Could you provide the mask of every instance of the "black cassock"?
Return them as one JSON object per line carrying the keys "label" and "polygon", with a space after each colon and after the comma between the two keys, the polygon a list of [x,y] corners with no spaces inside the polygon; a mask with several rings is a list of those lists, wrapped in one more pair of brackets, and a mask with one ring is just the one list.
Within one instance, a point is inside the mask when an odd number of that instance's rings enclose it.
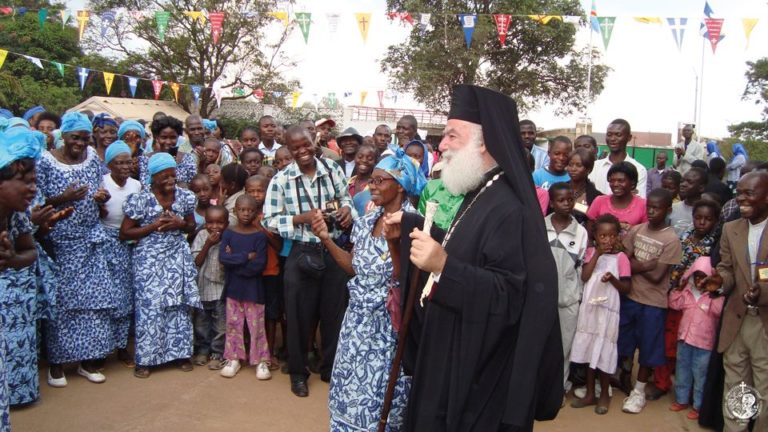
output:
{"label": "black cassock", "polygon": [[[541,215],[524,208],[505,176],[501,177],[482,193],[467,212],[467,207],[479,191],[468,193],[453,223],[466,213],[456,227],[446,247],[448,259],[430,300],[420,307],[417,302],[403,365],[407,374],[414,374],[406,418],[408,432],[532,430],[534,418],[541,420],[555,418],[563,398],[562,375],[563,354],[557,315],[557,287],[556,270],[543,229]],[[409,261],[410,241],[406,234],[423,225],[423,217],[405,214],[402,221],[401,268],[400,283],[406,300],[411,271],[419,271]],[[433,226],[431,236],[440,243],[446,233]],[[420,271],[419,295],[427,276]],[[532,238],[543,239],[542,244],[525,244]]]}

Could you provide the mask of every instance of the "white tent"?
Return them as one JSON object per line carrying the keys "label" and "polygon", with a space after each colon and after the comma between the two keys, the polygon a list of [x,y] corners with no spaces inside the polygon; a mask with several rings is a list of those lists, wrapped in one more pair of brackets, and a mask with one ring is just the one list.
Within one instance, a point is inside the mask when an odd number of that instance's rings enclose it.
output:
{"label": "white tent", "polygon": [[159,111],[183,121],[191,114],[183,109],[180,105],[172,101],[161,100],[141,99],[110,97],[94,96],[68,110],[67,112],[89,110],[95,114],[102,113],[107,113],[114,117],[121,117],[125,119],[137,120],[142,119],[149,122],[155,113]]}

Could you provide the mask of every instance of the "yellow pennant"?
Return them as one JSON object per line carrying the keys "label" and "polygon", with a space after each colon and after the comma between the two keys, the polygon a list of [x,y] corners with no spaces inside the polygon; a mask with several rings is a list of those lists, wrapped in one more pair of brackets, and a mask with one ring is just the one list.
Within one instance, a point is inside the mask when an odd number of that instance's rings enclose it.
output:
{"label": "yellow pennant", "polygon": [[289,17],[288,12],[284,11],[273,11],[268,13],[270,15],[277,19],[281,21],[286,28],[289,24]]}
{"label": "yellow pennant", "polygon": [[82,39],[85,28],[89,20],[90,16],[89,11],[85,10],[76,11],[78,12],[76,18],[79,24],[79,37],[81,41]]}
{"label": "yellow pennant", "polygon": [[297,91],[294,91],[292,94],[292,108],[296,108],[297,107],[299,98],[301,93]]}
{"label": "yellow pennant", "polygon": [[562,16],[552,15],[529,15],[529,18],[541,24],[547,25],[552,19],[563,21],[563,20]]}
{"label": "yellow pennant", "polygon": [[172,90],[173,91],[176,103],[178,103],[178,98],[180,87],[179,83],[173,82],[171,84],[170,82],[170,87]]}
{"label": "yellow pennant", "polygon": [[204,25],[206,21],[205,15],[200,11],[185,11],[184,14],[189,17],[190,17],[193,22],[198,20],[201,25]]}
{"label": "yellow pennant", "polygon": [[111,89],[114,79],[114,73],[104,72],[103,71],[103,76],[107,93],[109,95],[111,91]]}
{"label": "yellow pennant", "polygon": [[634,17],[634,20],[641,23],[652,24],[662,24],[662,22],[661,18],[657,17]]}
{"label": "yellow pennant", "polygon": [[363,106],[368,93],[367,91],[361,91],[360,94],[360,105]]}
{"label": "yellow pennant", "polygon": [[9,51],[0,49],[0,67],[1,69],[3,65],[6,58],[8,54],[8,52]]}
{"label": "yellow pennant", "polygon": [[743,18],[743,26],[745,34],[747,41],[747,47],[748,49],[749,45],[752,29],[753,30],[759,20],[758,18]]}
{"label": "yellow pennant", "polygon": [[372,13],[355,13],[356,19],[359,29],[361,35],[364,42],[367,42],[368,33],[370,28]]}

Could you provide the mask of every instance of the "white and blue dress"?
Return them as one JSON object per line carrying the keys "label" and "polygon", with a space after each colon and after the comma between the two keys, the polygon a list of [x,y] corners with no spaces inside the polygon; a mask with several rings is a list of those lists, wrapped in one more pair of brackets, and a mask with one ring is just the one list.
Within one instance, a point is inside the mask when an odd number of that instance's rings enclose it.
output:
{"label": "white and blue dress", "polygon": [[[157,365],[191,357],[193,349],[193,329],[191,319],[191,308],[200,308],[200,303],[197,282],[197,272],[185,233],[178,230],[163,232],[155,231],[138,241],[133,252],[133,279],[135,295],[136,341],[136,364],[143,367]],[[146,190],[129,196],[123,207],[124,216],[138,222],[141,227],[151,224],[161,216],[163,210],[151,190]],[[175,200],[171,207],[172,213],[183,218],[193,213],[196,206],[196,199],[194,193],[176,187]]]}
{"label": "white and blue dress", "polygon": [[[176,170],[176,177],[177,183],[189,184],[194,176],[197,174],[197,159],[193,153],[186,153],[182,156],[182,160],[178,164]],[[138,157],[139,179],[144,187],[148,189],[150,185],[150,177],[148,169],[148,164],[150,156],[144,154]]]}
{"label": "white and blue dress", "polygon": [[[390,315],[386,307],[386,301],[392,278],[393,266],[386,240],[382,237],[373,237],[372,232],[377,219],[383,214],[383,208],[378,208],[355,220],[351,235],[351,241],[354,245],[352,264],[356,274],[348,283],[350,298],[341,329],[330,385],[329,402],[331,431],[377,431],[390,369],[396,351],[397,335],[393,329]],[[386,431],[398,431],[402,429],[408,393],[410,389],[411,377],[402,375],[398,378]],[[416,212],[412,206],[406,202],[402,210]]]}

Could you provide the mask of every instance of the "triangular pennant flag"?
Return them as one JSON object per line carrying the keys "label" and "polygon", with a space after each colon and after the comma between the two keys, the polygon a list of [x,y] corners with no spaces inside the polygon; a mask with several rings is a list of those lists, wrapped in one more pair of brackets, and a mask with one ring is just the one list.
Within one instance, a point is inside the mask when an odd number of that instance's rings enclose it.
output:
{"label": "triangular pennant flag", "polygon": [[641,23],[650,24],[662,24],[662,22],[661,18],[657,17],[634,17],[634,20]]}
{"label": "triangular pennant flag", "polygon": [[681,50],[684,34],[685,28],[687,24],[687,18],[667,18],[668,24],[671,30],[679,51]]}
{"label": "triangular pennant flag", "polygon": [[129,88],[131,92],[131,97],[135,97],[136,92],[138,83],[138,78],[134,77],[127,77],[128,79]]}
{"label": "triangular pennant flag", "polygon": [[62,22],[62,27],[63,29],[71,16],[71,11],[67,9],[65,9],[60,11],[60,14]]}
{"label": "triangular pennant flag", "polygon": [[223,23],[225,16],[225,12],[208,12],[208,19],[211,24],[211,30],[213,42],[214,45],[218,44],[223,28]]}
{"label": "triangular pennant flag", "polygon": [[272,95],[275,98],[279,98],[283,96],[283,92],[275,91],[274,92],[273,90]]}
{"label": "triangular pennant flag", "polygon": [[174,94],[175,102],[178,103],[178,99],[180,87],[179,83],[173,82],[170,85],[171,88]]}
{"label": "triangular pennant flag", "polygon": [[38,12],[38,18],[40,27],[40,31],[44,31],[45,22],[47,18],[48,13],[48,9],[46,8],[41,8]]}
{"label": "triangular pennant flag", "polygon": [[241,87],[237,87],[232,90],[233,95],[238,97],[242,97],[246,95],[245,89]]}
{"label": "triangular pennant flag", "polygon": [[745,35],[747,42],[747,47],[748,49],[749,45],[752,29],[753,30],[757,23],[759,19],[757,18],[743,18],[742,21]]}
{"label": "triangular pennant flag", "polygon": [[6,50],[0,49],[0,67],[1,69],[8,54],[8,51]]}
{"label": "triangular pennant flag", "polygon": [[16,9],[16,15],[20,16],[24,16],[28,10],[28,8],[24,7],[20,7]]}
{"label": "triangular pennant flag", "polygon": [[90,18],[90,13],[86,10],[81,10],[77,12],[76,20],[77,19],[79,26],[79,37],[81,41],[82,39],[85,28]]}
{"label": "triangular pennant flag", "polygon": [[378,90],[377,93],[378,98],[379,102],[379,106],[382,108],[384,107],[383,103],[384,95],[384,91],[382,90]]}
{"label": "triangular pennant flag", "polygon": [[328,29],[329,33],[333,35],[337,33],[339,21],[340,19],[340,15],[336,13],[330,13],[326,15],[328,23]]}
{"label": "triangular pennant flag", "polygon": [[346,99],[352,96],[353,92],[348,91],[343,93],[343,98]]}
{"label": "triangular pennant flag", "polygon": [[511,22],[511,14],[494,14],[493,17],[495,22],[499,40],[502,47],[504,47],[507,33],[509,27]]}
{"label": "triangular pennant flag", "polygon": [[146,20],[148,17],[147,12],[141,11],[129,11],[129,15],[135,20],[140,22]]}
{"label": "triangular pennant flag", "polygon": [[14,13],[14,9],[11,7],[0,7],[0,14],[6,15],[10,15]]}
{"label": "triangular pennant flag", "polygon": [[367,97],[368,92],[366,91],[361,91],[360,94],[360,104],[361,106],[364,105],[366,97]]}
{"label": "triangular pennant flag", "polygon": [[166,30],[167,30],[168,24],[170,17],[170,12],[166,11],[155,11],[155,18],[158,36],[161,42],[164,42]]}
{"label": "triangular pennant flag", "polygon": [[193,97],[195,104],[199,104],[199,101],[201,96],[202,86],[198,85],[191,85],[190,88],[192,92]]}
{"label": "triangular pennant flag", "polygon": [[241,16],[247,19],[253,19],[257,17],[258,16],[257,12],[249,11],[245,9],[245,6],[240,12]]}
{"label": "triangular pennant flag", "polygon": [[548,24],[551,20],[558,20],[563,21],[563,17],[558,15],[528,15],[528,17],[532,19],[534,21],[544,25]]}
{"label": "triangular pennant flag", "polygon": [[221,101],[223,96],[222,85],[219,81],[215,81],[212,86],[212,90],[214,95],[214,97],[217,103],[217,107],[221,107]]}
{"label": "triangular pennant flag", "polygon": [[414,25],[414,20],[410,13],[408,12],[387,12],[387,15],[390,20],[398,19],[401,23],[407,23],[413,25]]}
{"label": "triangular pennant flag", "polygon": [[264,97],[264,93],[263,89],[254,89],[252,93],[255,98],[261,99]]}
{"label": "triangular pennant flag", "polygon": [[473,35],[477,18],[477,15],[471,14],[459,14],[458,17],[464,31],[465,41],[467,48],[470,48]]}
{"label": "triangular pennant flag", "polygon": [[190,18],[193,22],[198,20],[200,24],[205,24],[205,18],[204,14],[200,11],[185,11],[184,14]]}
{"label": "triangular pennant flag", "polygon": [[101,37],[106,39],[106,34],[109,28],[109,26],[113,24],[116,18],[116,12],[112,10],[104,11],[100,16],[101,22]]}
{"label": "triangular pennant flag", "polygon": [[161,80],[151,80],[152,85],[154,94],[154,99],[158,101],[163,86],[165,81]]}
{"label": "triangular pennant flag", "polygon": [[595,1],[593,0],[591,4],[590,17],[590,23],[592,31],[600,33],[600,29],[598,19],[597,21],[598,16],[596,8]]}
{"label": "triangular pennant flag", "polygon": [[57,62],[52,62],[57,69],[61,76],[62,77],[64,77],[64,64]]}
{"label": "triangular pennant flag", "polygon": [[607,50],[611,37],[616,17],[598,17],[597,19],[599,23],[601,35],[604,43],[604,48]]}
{"label": "triangular pennant flag", "polygon": [[367,42],[368,33],[370,28],[370,24],[372,13],[355,13],[356,20],[361,35],[364,42]]}
{"label": "triangular pennant flag", "polygon": [[105,84],[107,95],[109,95],[111,91],[111,89],[114,79],[115,73],[103,72],[103,76]]}
{"label": "triangular pennant flag", "polygon": [[39,58],[26,55],[22,56],[37,66],[38,68],[43,69],[43,66],[40,59]]}
{"label": "triangular pennant flag", "polygon": [[429,13],[421,13],[419,19],[419,29],[422,34],[423,35],[430,27],[431,14]]}
{"label": "triangular pennant flag", "polygon": [[721,32],[724,19],[720,18],[707,18],[704,20],[706,25],[708,36],[712,48],[714,54],[718,43],[721,39]]}
{"label": "triangular pennant flag", "polygon": [[286,28],[289,24],[289,17],[288,12],[284,11],[273,11],[268,13],[270,15],[281,21]]}
{"label": "triangular pennant flag", "polygon": [[336,99],[336,94],[332,92],[330,93],[328,93],[328,100],[331,107],[335,109],[336,107],[337,100]]}
{"label": "triangular pennant flag", "polygon": [[297,91],[293,91],[295,92],[292,92],[292,99],[291,106],[292,108],[296,108],[297,107],[299,98],[301,93]]}
{"label": "triangular pennant flag", "polygon": [[77,73],[81,90],[81,92],[84,88],[87,79],[90,72],[90,69],[82,67],[77,67]]}
{"label": "triangular pennant flag", "polygon": [[309,43],[308,42],[308,38],[310,29],[311,21],[311,13],[305,12],[296,12],[295,15],[295,20],[298,24],[305,40],[305,44]]}

